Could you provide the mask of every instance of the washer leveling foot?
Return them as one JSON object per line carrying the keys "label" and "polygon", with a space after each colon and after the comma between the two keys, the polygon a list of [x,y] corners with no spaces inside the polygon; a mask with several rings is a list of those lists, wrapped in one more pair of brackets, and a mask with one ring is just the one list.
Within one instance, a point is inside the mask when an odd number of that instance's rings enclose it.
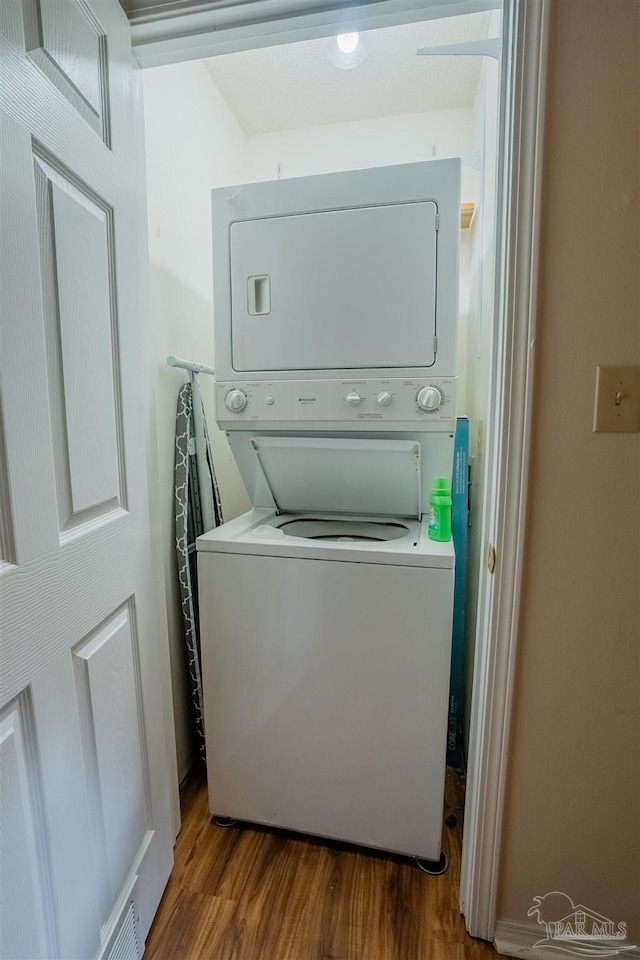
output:
{"label": "washer leveling foot", "polygon": [[439,859],[434,861],[418,857],[414,858],[417,865],[421,871],[430,876],[438,876],[443,874],[446,872],[448,865],[448,860],[447,855],[443,852],[441,852]]}
{"label": "washer leveling foot", "polygon": [[236,825],[237,821],[233,818],[221,817],[215,816],[212,816],[212,821],[218,826],[224,828],[230,827]]}

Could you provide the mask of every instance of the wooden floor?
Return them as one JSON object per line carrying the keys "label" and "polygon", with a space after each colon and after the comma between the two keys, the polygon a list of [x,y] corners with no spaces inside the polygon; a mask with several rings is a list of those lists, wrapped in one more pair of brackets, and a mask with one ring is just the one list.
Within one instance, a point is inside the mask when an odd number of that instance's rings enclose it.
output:
{"label": "wooden floor", "polygon": [[458,824],[445,828],[443,845],[450,858],[449,870],[441,877],[427,877],[410,860],[342,844],[249,825],[221,829],[210,822],[205,781],[202,774],[191,775],[181,793],[183,822],[175,853],[175,866],[146,944],[145,960],[484,960],[498,956],[488,944],[468,937],[457,908],[461,842],[462,785],[458,774],[448,771],[446,816],[454,813]]}

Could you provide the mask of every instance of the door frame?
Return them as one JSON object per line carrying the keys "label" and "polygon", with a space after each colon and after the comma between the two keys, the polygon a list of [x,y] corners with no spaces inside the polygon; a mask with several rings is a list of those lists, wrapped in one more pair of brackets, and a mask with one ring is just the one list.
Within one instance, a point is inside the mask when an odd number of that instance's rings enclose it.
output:
{"label": "door frame", "polygon": [[133,53],[142,68],[181,62],[261,47],[324,37],[339,32],[361,29],[369,29],[496,9],[501,6],[501,0],[240,0],[120,0],[128,13],[131,25]]}
{"label": "door frame", "polygon": [[500,140],[499,163],[503,184],[498,197],[495,292],[496,324],[491,374],[482,541],[486,550],[494,548],[495,572],[483,563],[480,575],[467,779],[460,898],[468,932],[477,937],[494,940],[509,745],[525,551],[533,402],[544,121],[550,0],[505,0],[501,73]]}
{"label": "door frame", "polygon": [[[496,560],[493,572],[482,563],[480,575],[460,892],[460,908],[470,935],[492,941],[495,927],[502,831],[525,544],[533,395],[543,137],[550,0],[504,0],[498,167],[501,177],[496,218],[496,323],[491,366],[482,537],[484,549],[494,548]],[[131,19],[133,52],[141,67],[156,66],[269,45],[323,37],[339,31],[373,28],[499,8],[500,0],[327,0],[258,0],[213,5],[202,0],[156,2],[123,0]]]}

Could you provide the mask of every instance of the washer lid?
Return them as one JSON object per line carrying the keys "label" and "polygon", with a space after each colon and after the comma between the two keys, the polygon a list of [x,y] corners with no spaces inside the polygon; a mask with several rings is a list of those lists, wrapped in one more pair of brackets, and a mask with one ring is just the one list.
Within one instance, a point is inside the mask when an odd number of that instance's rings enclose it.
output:
{"label": "washer lid", "polygon": [[420,518],[421,461],[419,442],[405,440],[279,437],[257,437],[250,441],[279,513],[318,513]]}

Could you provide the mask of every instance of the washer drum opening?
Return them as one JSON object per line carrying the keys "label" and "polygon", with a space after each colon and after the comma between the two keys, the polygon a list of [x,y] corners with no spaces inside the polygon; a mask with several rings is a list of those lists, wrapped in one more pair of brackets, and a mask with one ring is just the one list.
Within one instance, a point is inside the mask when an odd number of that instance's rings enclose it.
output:
{"label": "washer drum opening", "polygon": [[287,535],[306,539],[341,542],[381,542],[397,540],[409,534],[409,528],[404,524],[397,522],[383,522],[360,520],[340,520],[310,517],[308,518],[288,520],[278,525],[278,529]]}

